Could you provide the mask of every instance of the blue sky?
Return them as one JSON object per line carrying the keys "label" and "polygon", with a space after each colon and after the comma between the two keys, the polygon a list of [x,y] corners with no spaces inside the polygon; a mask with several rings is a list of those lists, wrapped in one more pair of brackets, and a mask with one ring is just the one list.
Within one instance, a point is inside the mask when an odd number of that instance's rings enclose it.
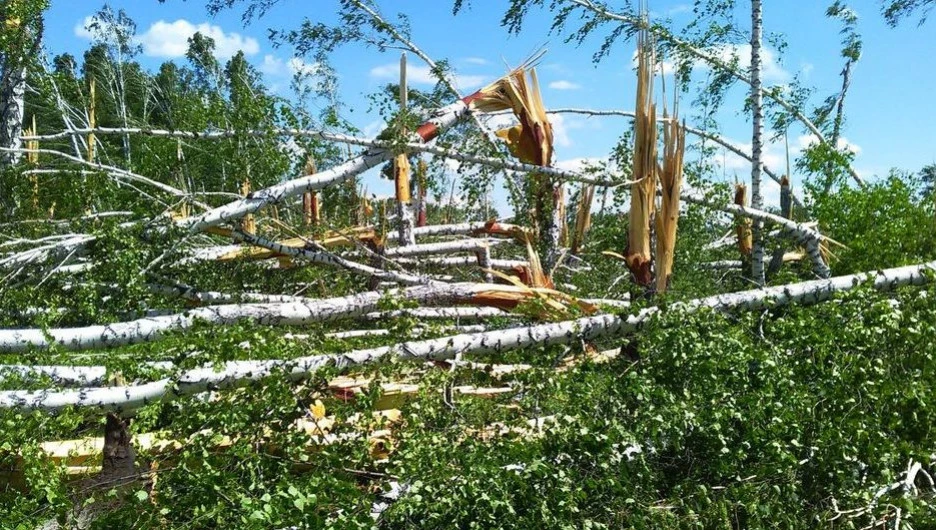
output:
{"label": "blue sky", "polygon": [[[413,40],[435,59],[448,58],[457,71],[460,87],[468,91],[504,73],[506,64],[516,64],[544,43],[549,51],[538,68],[546,107],[575,107],[601,109],[634,109],[634,75],[630,65],[635,43],[621,41],[602,63],[593,66],[590,56],[600,43],[598,37],[578,47],[562,43],[562,38],[548,33],[552,18],[546,11],[534,12],[521,36],[510,36],[498,23],[507,3],[503,0],[476,0],[456,18],[451,15],[450,2],[442,0],[380,1],[385,16],[404,11],[410,18]],[[920,28],[912,21],[896,29],[887,28],[880,15],[878,0],[848,2],[858,14],[864,43],[863,55],[855,70],[848,99],[844,137],[857,153],[854,165],[863,178],[885,175],[892,166],[915,171],[926,164],[936,162],[936,100],[931,93],[936,84],[936,41],[932,40],[933,21]],[[209,18],[200,0],[112,0],[110,6],[124,9],[138,24],[138,38],[144,49],[140,62],[153,69],[166,60],[184,61],[185,41],[196,29],[215,38],[222,59],[243,48],[250,61],[264,73],[266,84],[287,95],[291,72],[305,64],[285,49],[274,49],[266,39],[268,28],[294,28],[303,17],[331,19],[336,1],[283,0],[262,19],[244,28],[237,10]],[[816,90],[812,102],[817,103],[840,87],[839,26],[823,16],[827,2],[790,0],[765,2],[765,32],[783,34],[789,46],[781,56],[769,49],[764,73],[769,84],[782,84],[797,74]],[[332,60],[340,77],[342,98],[355,111],[345,115],[369,134],[379,130],[378,117],[366,114],[366,95],[397,76],[398,52],[381,53],[372,48],[353,46],[340,50]],[[579,160],[605,157],[620,133],[631,122],[618,118],[588,118],[565,115],[555,118],[557,166],[575,167]],[[89,44],[84,21],[104,4],[93,0],[54,0],[46,19],[46,48],[52,53],[70,52],[79,57]],[[735,89],[720,117],[723,135],[739,145],[750,147],[750,125],[740,111],[745,92]],[[687,24],[692,13],[687,0],[649,0],[653,15],[670,17],[677,28]],[[724,155],[723,178],[748,180],[750,164],[732,155]],[[767,147],[765,163],[779,174],[784,171],[784,150],[782,140]],[[417,58],[410,56],[410,84],[425,88],[431,80]],[[803,129],[790,130],[790,145],[794,152],[809,140]],[[371,190],[386,194],[390,189],[370,177]],[[776,202],[776,190],[769,186],[766,200]],[[745,12],[738,12],[738,25],[748,26]]]}

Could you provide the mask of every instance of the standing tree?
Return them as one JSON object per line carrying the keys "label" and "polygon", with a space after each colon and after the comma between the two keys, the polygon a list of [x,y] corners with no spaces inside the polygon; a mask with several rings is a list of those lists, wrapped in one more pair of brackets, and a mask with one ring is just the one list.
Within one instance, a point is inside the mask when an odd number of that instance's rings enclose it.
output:
{"label": "standing tree", "polygon": [[[763,21],[761,0],[751,0],[751,17],[752,21],[750,71],[751,85],[750,102],[753,119],[751,188],[751,207],[755,209],[763,209],[763,198],[761,188],[762,158],[763,142],[763,114],[761,76],[762,59],[761,54]],[[755,218],[752,228],[753,241],[751,278],[757,285],[762,286],[765,282],[763,233],[762,235],[763,221]]]}
{"label": "standing tree", "polygon": [[[43,13],[49,4],[48,0],[33,1],[9,0],[0,4],[0,72],[0,148],[17,149],[22,145],[20,138],[23,128],[27,68],[31,59],[37,56],[43,32]],[[19,160],[20,154],[14,151],[0,152],[0,165],[14,164]]]}

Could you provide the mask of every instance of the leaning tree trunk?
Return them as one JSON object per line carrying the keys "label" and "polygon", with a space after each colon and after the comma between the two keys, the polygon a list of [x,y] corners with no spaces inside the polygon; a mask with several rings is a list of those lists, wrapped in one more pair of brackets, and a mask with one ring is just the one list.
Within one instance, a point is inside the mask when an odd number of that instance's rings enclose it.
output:
{"label": "leaning tree trunk", "polygon": [[[26,66],[18,63],[14,58],[6,57],[3,65],[2,80],[0,80],[0,147],[11,149],[19,149],[22,145],[21,135],[23,130],[24,112],[24,104],[26,85]],[[5,166],[17,163],[22,155],[17,152],[5,151],[0,156],[0,165]]]}
{"label": "leaning tree trunk", "polygon": [[[753,116],[751,196],[751,208],[759,210],[763,210],[763,201],[761,189],[762,156],[763,144],[763,118],[761,80],[762,7],[761,0],[752,0],[751,75],[751,104]],[[753,236],[751,279],[758,285],[764,285],[765,280],[764,263],[764,251],[762,230],[763,224],[762,220],[754,219],[752,228]]]}

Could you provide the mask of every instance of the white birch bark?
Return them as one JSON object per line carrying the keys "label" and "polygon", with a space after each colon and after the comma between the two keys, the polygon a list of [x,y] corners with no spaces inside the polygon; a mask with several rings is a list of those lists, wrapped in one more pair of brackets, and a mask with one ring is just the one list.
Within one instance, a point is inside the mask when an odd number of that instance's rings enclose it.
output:
{"label": "white birch bark", "polygon": [[388,258],[407,258],[445,254],[450,254],[460,252],[478,252],[510,241],[502,239],[498,240],[467,239],[465,240],[404,246],[400,247],[393,247],[385,249],[384,256]]}
{"label": "white birch bark", "polygon": [[30,379],[35,379],[41,377],[48,377],[57,385],[68,384],[83,386],[100,385],[103,381],[107,373],[106,366],[60,366],[0,365],[0,381],[12,376]]}
{"label": "white birch bark", "polygon": [[[400,258],[395,260],[396,264],[409,266],[423,266],[427,265],[440,266],[463,267],[478,266],[479,263],[476,257],[468,256],[458,256],[454,257],[431,257],[417,260],[408,258]],[[490,259],[488,263],[488,268],[500,270],[510,270],[519,267],[529,266],[529,262],[524,260],[494,259]]]}
{"label": "white birch bark", "polygon": [[[753,79],[715,55],[673,35],[660,26],[648,25],[639,17],[624,13],[617,13],[609,11],[603,4],[599,4],[591,0],[559,0],[560,4],[564,1],[587,9],[606,19],[622,22],[636,28],[644,27],[658,38],[671,44],[676,48],[706,62],[712,66],[728,73],[733,77],[753,87]],[[834,148],[814,123],[792,104],[781,97],[777,91],[767,90],[760,86],[760,94],[769,98],[778,104],[794,117],[822,143]],[[865,183],[853,168],[849,165],[848,170],[853,179],[859,186],[864,187]]]}
{"label": "white birch bark", "polygon": [[[53,410],[69,406],[93,407],[110,410],[130,411],[151,402],[217,389],[238,386],[276,374],[298,379],[330,366],[340,369],[377,362],[387,358],[435,360],[449,359],[461,354],[479,354],[495,353],[535,346],[540,347],[631,334],[663,310],[658,307],[648,307],[630,316],[602,315],[555,323],[446,337],[353,351],[338,355],[316,355],[289,360],[237,361],[187,371],[176,380],[165,379],[141,385],[73,390],[8,391],[0,392],[0,407],[9,408]],[[809,304],[827,300],[836,293],[852,290],[865,283],[882,292],[909,285],[922,285],[930,282],[936,269],[936,261],[924,264],[720,295],[670,305],[666,310],[694,312],[706,308],[721,311],[754,310],[800,303]]]}
{"label": "white birch bark", "polygon": [[481,221],[479,222],[473,222],[444,225],[432,225],[414,228],[414,235],[418,237],[468,235],[481,236],[479,235],[496,236],[502,232],[521,233],[527,229],[518,225],[503,223],[496,223],[497,230],[492,232],[488,228],[488,222]]}
{"label": "white birch bark", "polygon": [[284,245],[255,235],[240,231],[236,231],[235,236],[253,245],[262,247],[272,250],[277,253],[316,263],[340,267],[353,272],[383,280],[397,282],[408,285],[431,284],[441,283],[429,277],[379,269],[340,257],[323,249],[311,250]]}
{"label": "white birch bark", "polygon": [[831,276],[831,271],[822,256],[820,249],[822,237],[814,228],[807,224],[793,221],[764,211],[732,204],[723,205],[715,203],[708,199],[702,194],[694,190],[686,189],[681,192],[681,200],[717,209],[729,213],[761,221],[773,222],[781,227],[779,235],[793,238],[797,245],[802,245],[806,250],[813,264],[813,268],[816,275],[821,278],[827,278]]}
{"label": "white birch bark", "polygon": [[[383,148],[373,148],[360,155],[332,169],[295,179],[257,191],[243,199],[238,200],[199,215],[177,221],[178,225],[192,232],[200,232],[210,227],[219,225],[255,212],[262,207],[271,204],[275,204],[287,198],[342,182],[392,158],[393,152]],[[436,132],[448,128],[471,113],[470,107],[461,100],[437,111],[427,123],[431,132],[427,139],[415,134],[418,141],[429,141],[434,137]]]}
{"label": "white birch bark", "polygon": [[379,312],[370,312],[359,318],[366,321],[379,321],[404,317],[422,319],[463,320],[483,320],[491,318],[514,318],[518,316],[497,308],[489,307],[462,307],[422,307]]}
{"label": "white birch bark", "polygon": [[[16,61],[8,57],[3,66],[2,79],[0,79],[0,146],[11,149],[18,149],[22,147],[21,137],[23,128],[26,81],[26,66],[15,64],[23,60]],[[22,154],[18,151],[4,151],[0,157],[0,165],[15,165],[19,160]]]}
{"label": "white birch bark", "polygon": [[[761,0],[751,0],[752,31],[751,38],[751,58],[750,67],[751,89],[750,98],[753,118],[751,191],[751,208],[759,210],[763,210],[763,198],[761,188],[762,156],[763,144],[763,113],[761,83],[762,85],[761,72],[762,66],[761,53],[763,20]],[[754,219],[752,225],[752,234],[753,238],[751,279],[758,285],[764,285],[765,281],[764,260],[763,221],[759,219]]]}
{"label": "white birch bark", "polygon": [[0,329],[0,352],[22,352],[31,349],[47,349],[54,343],[62,350],[81,350],[113,347],[157,340],[166,331],[186,329],[200,321],[218,325],[231,325],[245,319],[265,325],[305,325],[315,322],[325,322],[345,318],[357,318],[376,311],[381,298],[389,296],[429,305],[481,303],[475,298],[480,294],[497,290],[514,292],[515,288],[477,283],[459,283],[420,286],[391,290],[387,292],[371,291],[348,296],[283,303],[251,303],[205,306],[177,314],[157,316],[119,323],[72,328],[32,329]]}

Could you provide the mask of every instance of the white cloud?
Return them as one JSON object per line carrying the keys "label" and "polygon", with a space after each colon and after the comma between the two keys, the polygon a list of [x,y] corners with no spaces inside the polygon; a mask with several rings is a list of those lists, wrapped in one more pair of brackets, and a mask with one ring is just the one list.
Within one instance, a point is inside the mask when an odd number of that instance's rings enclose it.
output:
{"label": "white cloud", "polygon": [[577,90],[581,88],[581,85],[572,82],[567,80],[559,80],[548,83],[548,88],[556,90]]}
{"label": "white cloud", "polygon": [[[750,68],[751,44],[740,44],[738,45],[722,45],[706,49],[705,51],[719,60],[727,64],[731,64],[737,55],[737,67],[744,72]],[[788,80],[793,76],[781,66],[774,50],[766,47],[761,49],[762,73],[762,81],[770,83],[780,83]],[[711,69],[710,64],[698,58],[693,64],[694,68],[700,71],[707,71]],[[669,75],[673,73],[675,65],[672,61],[664,60],[661,65],[664,74]],[[631,62],[632,68],[637,69],[637,53],[635,49]],[[813,65],[804,65],[804,73],[808,74]]]}
{"label": "white cloud", "polygon": [[552,165],[558,169],[568,171],[582,172],[583,170],[599,167],[606,167],[608,164],[608,157],[580,157],[557,161]]}
{"label": "white cloud", "polygon": [[375,138],[379,134],[385,129],[387,125],[385,121],[380,120],[376,120],[370,122],[364,126],[361,132],[365,138]]}
{"label": "white cloud", "polygon": [[672,16],[684,13],[691,11],[692,7],[688,4],[679,4],[674,6],[666,11],[666,16]]}
{"label": "white cloud", "polygon": [[293,57],[287,60],[276,57],[270,54],[266,54],[259,68],[262,73],[268,76],[291,76],[298,73],[304,75],[318,75],[320,67],[317,63],[308,63],[297,57]]}
{"label": "white cloud", "polygon": [[220,59],[226,59],[231,57],[239,51],[243,51],[247,55],[253,55],[259,52],[259,45],[256,39],[231,32],[226,32],[218,26],[206,23],[194,24],[184,19],[179,19],[171,23],[160,20],[151,25],[147,31],[137,36],[137,40],[143,47],[143,53],[148,56],[154,57],[175,58],[184,56],[188,48],[188,39],[197,32],[213,39],[215,43],[215,55]]}
{"label": "white cloud", "polygon": [[266,54],[263,59],[263,62],[260,64],[259,69],[262,73],[269,76],[282,75],[285,73],[286,69],[285,61],[270,54]]}
{"label": "white cloud", "polygon": [[[412,85],[434,85],[438,80],[429,67],[425,66],[415,65],[407,63],[407,82]],[[399,63],[389,63],[377,66],[370,70],[370,76],[375,79],[390,81],[399,81]],[[454,81],[456,86],[460,89],[467,89],[479,87],[486,82],[489,76],[477,75],[456,75]]]}
{"label": "white cloud", "polygon": [[548,117],[553,130],[554,147],[569,147],[573,145],[573,142],[569,135],[570,129],[580,128],[581,124],[577,120],[571,119],[564,115],[558,114],[549,114]]}
{"label": "white cloud", "polygon": [[469,57],[464,59],[464,62],[469,64],[480,65],[482,66],[490,63],[485,59],[478,57]]}
{"label": "white cloud", "polygon": [[487,82],[489,76],[479,75],[455,75],[455,86],[461,89],[466,89],[479,88]]}
{"label": "white cloud", "polygon": [[[675,62],[668,60],[664,60],[656,65],[656,73],[660,73],[662,71],[663,75],[670,76],[674,73],[675,69]],[[631,61],[631,65],[632,69],[636,70],[638,66],[638,53],[636,49],[632,54]]]}
{"label": "white cloud", "polygon": [[[420,84],[424,85],[436,83],[437,79],[432,73],[430,68],[424,66],[414,65],[407,63],[407,81],[411,84]],[[390,63],[377,66],[370,70],[370,76],[374,79],[399,81],[399,63]]]}
{"label": "white cloud", "polygon": [[89,28],[94,21],[94,16],[89,15],[75,25],[73,29],[75,36],[90,40],[95,37],[95,33]]}
{"label": "white cloud", "polygon": [[[743,70],[749,70],[751,62],[751,44],[740,44],[738,45],[726,45],[718,46],[708,50],[711,54],[715,56],[725,63],[731,63],[736,55],[738,60],[737,67]],[[761,51],[762,75],[762,80],[768,82],[778,82],[787,80],[792,76],[779,64],[775,51],[765,46]],[[700,61],[696,64],[700,68],[705,69],[709,68],[708,64]]]}
{"label": "white cloud", "polygon": [[[847,150],[857,155],[862,152],[862,148],[859,146],[848,141],[848,139],[844,137],[840,137],[837,142],[836,149],[843,150]],[[797,141],[797,152],[801,151],[806,148],[818,143],[818,139],[813,135],[809,134],[798,136]]]}

